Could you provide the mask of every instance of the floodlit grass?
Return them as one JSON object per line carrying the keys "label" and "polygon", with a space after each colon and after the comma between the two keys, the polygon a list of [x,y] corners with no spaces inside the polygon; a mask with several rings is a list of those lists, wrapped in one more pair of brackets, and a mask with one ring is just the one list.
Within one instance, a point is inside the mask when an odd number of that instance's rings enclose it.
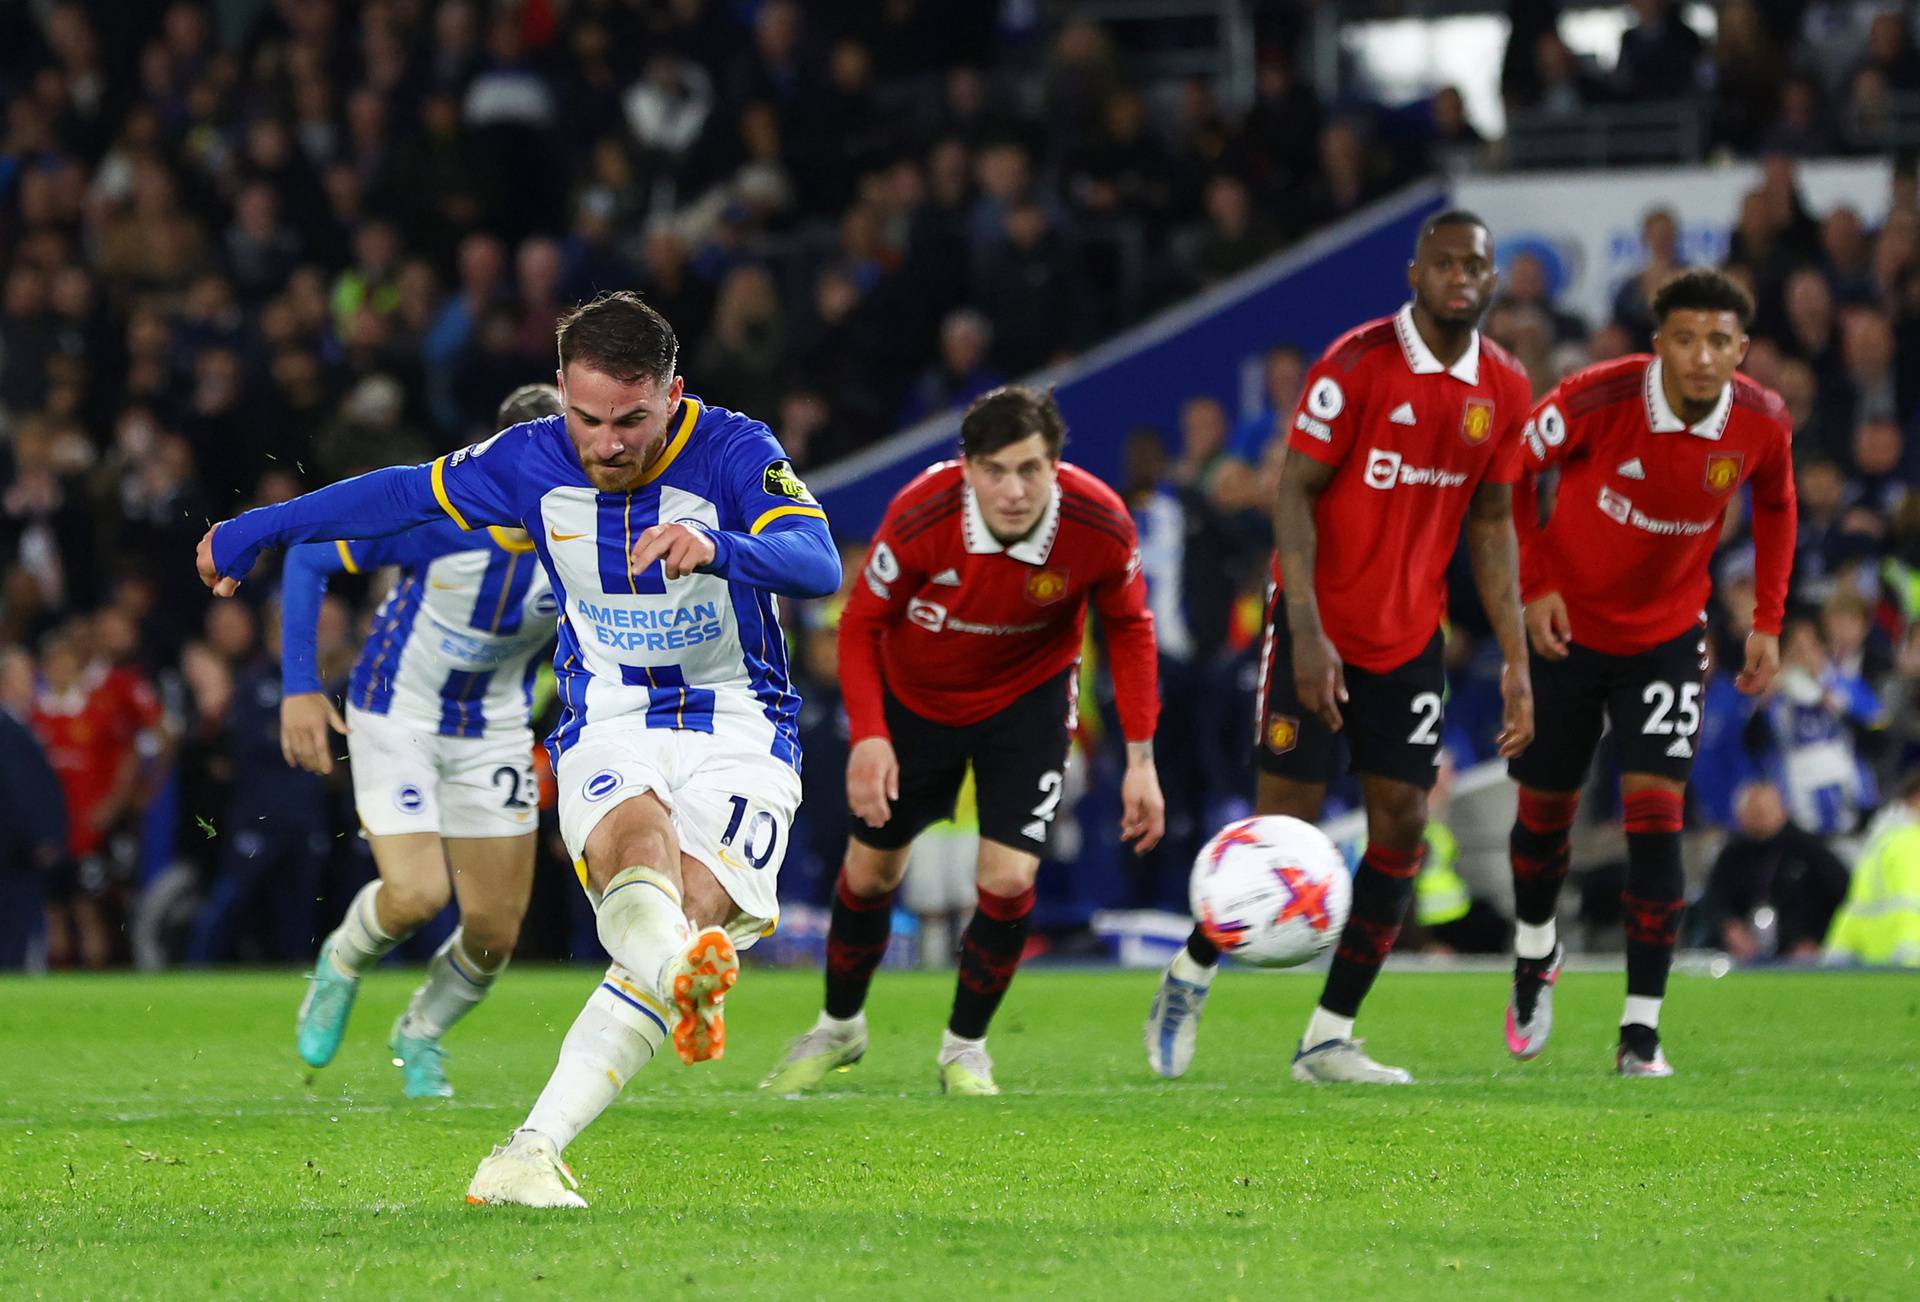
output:
{"label": "floodlit grass", "polygon": [[765,1096],[754,1085],[817,1008],[817,976],[749,970],[730,1002],[729,1057],[697,1069],[656,1061],[567,1153],[594,1207],[584,1214],[467,1207],[461,1197],[476,1162],[522,1119],[596,973],[520,966],[449,1040],[456,1101],[407,1103],[382,1046],[416,974],[386,970],[369,978],[340,1058],[316,1074],[296,1060],[291,1029],[303,982],[291,972],[0,980],[0,1297],[625,1297],[1070,1296],[1211,1298],[1477,1296],[1920,1297],[1920,980],[1868,975],[1677,977],[1664,1022],[1676,1080],[1626,1083],[1609,1076],[1620,977],[1574,972],[1560,984],[1554,1044],[1540,1062],[1510,1064],[1498,1036],[1506,984],[1500,975],[1386,974],[1361,1023],[1376,1056],[1414,1071],[1413,1089],[1312,1089],[1289,1082],[1285,1065],[1318,983],[1312,977],[1229,972],[1218,983],[1191,1076],[1170,1084],[1148,1074],[1139,1040],[1152,974],[1032,970],[1018,980],[991,1039],[1005,1098],[949,1101],[937,1095],[932,1059],[952,985],[926,974],[882,973],[870,1012],[874,1044],[865,1062],[804,1101]]}

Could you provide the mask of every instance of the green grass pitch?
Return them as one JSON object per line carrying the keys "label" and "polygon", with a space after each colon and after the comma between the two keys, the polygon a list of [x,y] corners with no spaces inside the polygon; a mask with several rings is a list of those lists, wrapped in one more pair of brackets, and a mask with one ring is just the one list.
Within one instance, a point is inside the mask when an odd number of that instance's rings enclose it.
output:
{"label": "green grass pitch", "polygon": [[949,978],[882,972],[870,1012],[873,1050],[825,1096],[793,1101],[759,1094],[755,1082],[817,1008],[818,976],[749,970],[730,1002],[729,1056],[699,1069],[655,1061],[568,1154],[594,1207],[584,1214],[467,1207],[461,1195],[476,1162],[524,1116],[595,973],[527,966],[511,971],[490,1001],[449,1038],[454,1102],[408,1105],[382,1047],[415,973],[370,976],[337,1063],[310,1074],[293,1055],[292,1017],[303,983],[291,972],[0,980],[0,1297],[710,1298],[1064,1296],[1195,1298],[1541,1296],[1868,1298],[1920,1297],[1920,980],[1874,975],[1676,977],[1664,1028],[1678,1079],[1624,1083],[1608,1075],[1620,976],[1572,972],[1561,984],[1553,1046],[1536,1064],[1508,1063],[1497,1032],[1506,983],[1498,974],[1385,974],[1361,1024],[1377,1054],[1416,1073],[1413,1089],[1312,1090],[1287,1080],[1287,1053],[1318,987],[1306,976],[1229,973],[1219,981],[1191,1076],[1168,1084],[1147,1074],[1138,1037],[1153,974],[1031,970],[1017,981],[991,1041],[1005,1098],[948,1102],[934,1093],[933,1052],[951,990]]}

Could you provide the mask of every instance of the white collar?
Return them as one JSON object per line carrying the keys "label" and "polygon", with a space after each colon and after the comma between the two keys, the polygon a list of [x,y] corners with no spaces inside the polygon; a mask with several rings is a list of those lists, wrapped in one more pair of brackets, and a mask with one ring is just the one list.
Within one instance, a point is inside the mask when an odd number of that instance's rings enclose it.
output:
{"label": "white collar", "polygon": [[1480,336],[1477,330],[1473,331],[1467,348],[1451,367],[1443,366],[1428,347],[1420,335],[1412,317],[1413,305],[1408,302],[1392,319],[1408,368],[1417,375],[1446,373],[1470,385],[1477,385],[1480,354]]}
{"label": "white collar", "polygon": [[1690,426],[1673,410],[1665,395],[1662,379],[1662,361],[1656,356],[1646,368],[1644,387],[1647,416],[1651,430],[1656,433],[1674,433],[1685,431],[1713,442],[1721,438],[1730,417],[1733,387],[1731,381],[1724,387],[1715,406],[1708,416]]}
{"label": "white collar", "polygon": [[1046,563],[1060,525],[1061,491],[1057,478],[1050,500],[1041,518],[1025,537],[1009,545],[1001,543],[990,531],[971,485],[964,486],[965,508],[963,515],[963,528],[966,550],[970,554],[980,555],[1004,552],[1012,558],[1030,565],[1040,566]]}

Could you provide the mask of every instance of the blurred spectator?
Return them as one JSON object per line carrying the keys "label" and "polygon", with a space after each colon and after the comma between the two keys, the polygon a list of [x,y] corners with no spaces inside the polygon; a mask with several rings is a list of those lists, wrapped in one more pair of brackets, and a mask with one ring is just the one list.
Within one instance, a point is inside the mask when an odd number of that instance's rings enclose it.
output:
{"label": "blurred spectator", "polygon": [[33,957],[44,930],[43,902],[67,855],[67,820],[61,783],[39,739],[9,711],[0,711],[0,971],[19,970]]}
{"label": "blurred spectator", "polygon": [[1911,968],[1920,967],[1920,770],[1907,774],[1895,799],[1870,827],[1865,847],[1853,871],[1850,888],[1828,935],[1827,960],[1836,963],[1888,964]]}
{"label": "blurred spectator", "polygon": [[[185,956],[188,962],[205,964],[239,956],[255,961],[294,962],[311,954],[315,937],[316,901],[333,836],[325,779],[285,763],[280,742],[279,612],[269,608],[260,624],[265,638],[258,654],[248,654],[252,631],[232,624],[208,642],[235,672],[222,723],[222,749],[231,766],[230,793],[221,817],[204,830],[218,842],[217,871],[195,923]],[[265,914],[263,926],[243,927],[255,911]],[[236,609],[236,602],[217,602],[214,611]]]}
{"label": "blurred spectator", "polygon": [[1567,120],[1577,118],[1584,108],[1604,102],[1610,95],[1602,78],[1571,52],[1555,29],[1533,30],[1527,14],[1552,20],[1551,11],[1528,0],[1517,0],[1513,30],[1502,80],[1503,95],[1508,112],[1534,112],[1549,118]]}
{"label": "blurred spectator", "polygon": [[970,309],[957,309],[947,315],[940,329],[939,357],[936,363],[923,372],[909,390],[897,423],[904,427],[951,408],[961,407],[1004,382],[1001,376],[989,363],[993,337],[991,324],[983,314]]}
{"label": "blurred spectator", "polygon": [[1191,234],[1186,260],[1190,286],[1193,290],[1203,289],[1253,266],[1279,246],[1279,234],[1254,207],[1248,188],[1239,177],[1224,175],[1213,178],[1206,190],[1206,222]]}
{"label": "blurred spectator", "polygon": [[710,332],[694,354],[691,369],[701,393],[719,405],[747,413],[768,411],[775,407],[780,393],[786,341],[781,307],[772,277],[761,266],[745,265],[731,270],[721,282]]}
{"label": "blurred spectator", "polygon": [[1630,0],[1637,22],[1623,33],[1613,79],[1615,92],[1623,99],[1635,101],[1688,98],[1694,93],[1700,76],[1704,46],[1698,34],[1685,22],[1672,0]]}
{"label": "blurred spectator", "polygon": [[1817,958],[1835,913],[1848,892],[1849,871],[1822,839],[1790,823],[1779,789],[1769,782],[1754,782],[1741,789],[1737,797],[1735,833],[1715,858],[1703,895],[1691,908],[1688,924],[1694,943],[1722,949],[1738,963]]}
{"label": "blurred spectator", "polygon": [[1715,137],[1738,151],[1751,151],[1773,118],[1782,92],[1781,82],[1785,62],[1754,0],[1727,0],[1720,8],[1713,54],[1714,126]]}
{"label": "blurred spectator", "polygon": [[1670,209],[1656,208],[1648,211],[1642,219],[1641,239],[1645,262],[1641,269],[1621,284],[1613,299],[1612,321],[1626,332],[1631,347],[1638,350],[1649,348],[1654,325],[1650,304],[1659,287],[1682,269],[1678,251],[1678,221]]}
{"label": "blurred spectator", "polygon": [[1508,262],[1499,280],[1500,294],[1496,301],[1497,305],[1532,308],[1542,314],[1551,327],[1551,339],[1554,344],[1585,340],[1590,332],[1586,324],[1575,314],[1556,307],[1546,265],[1537,254],[1524,251],[1515,254]]}
{"label": "blurred spectator", "polygon": [[1877,800],[1872,776],[1860,757],[1856,737],[1861,733],[1881,726],[1881,707],[1876,695],[1866,682],[1834,665],[1817,624],[1810,620],[1791,620],[1782,636],[1781,671],[1771,696],[1754,718],[1767,768],[1785,798],[1790,818],[1803,830],[1823,837],[1851,833]]}

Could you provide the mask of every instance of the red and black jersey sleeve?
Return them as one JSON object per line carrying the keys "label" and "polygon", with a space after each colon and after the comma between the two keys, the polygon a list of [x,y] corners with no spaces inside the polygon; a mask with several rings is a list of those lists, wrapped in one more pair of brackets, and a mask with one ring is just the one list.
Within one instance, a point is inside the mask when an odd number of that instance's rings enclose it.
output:
{"label": "red and black jersey sleeve", "polygon": [[1086,539],[1098,577],[1089,586],[1089,601],[1100,618],[1122,729],[1128,742],[1149,740],[1154,736],[1158,716],[1157,645],[1134,523],[1120,498],[1102,482],[1076,470],[1070,477],[1063,472],[1062,515],[1068,521],[1082,526],[1073,536]]}
{"label": "red and black jersey sleeve", "polygon": [[869,548],[866,564],[842,611],[838,640],[842,691],[849,719],[851,741],[888,736],[884,710],[884,681],[881,666],[881,644],[886,628],[900,620],[910,598],[931,571],[926,562],[929,534],[950,523],[962,507],[961,479],[956,468],[938,466],[910,482],[896,495]]}

